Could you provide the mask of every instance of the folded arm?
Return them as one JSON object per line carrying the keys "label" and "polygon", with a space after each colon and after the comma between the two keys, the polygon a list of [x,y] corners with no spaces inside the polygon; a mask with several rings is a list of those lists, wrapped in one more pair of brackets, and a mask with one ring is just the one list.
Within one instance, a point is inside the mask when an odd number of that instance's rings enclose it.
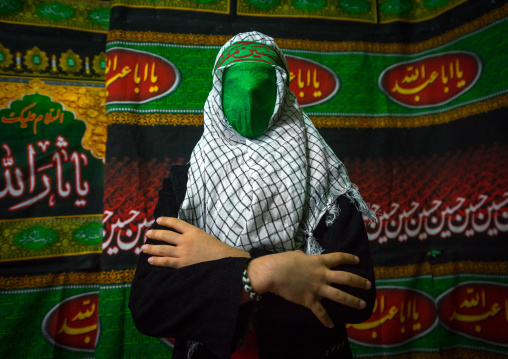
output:
{"label": "folded arm", "polygon": [[[338,202],[342,213],[331,228],[319,228],[315,231],[327,253],[319,256],[310,256],[300,252],[271,253],[267,251],[253,250],[249,253],[230,247],[204,232],[184,222],[183,229],[177,219],[162,219],[160,224],[155,222],[140,258],[132,285],[129,305],[137,328],[144,334],[159,337],[173,337],[201,342],[218,357],[228,357],[233,343],[240,304],[250,300],[241,285],[241,277],[249,256],[256,257],[249,264],[248,271],[256,290],[267,295],[266,304],[276,302],[283,305],[285,299],[297,304],[290,316],[305,318],[310,313],[317,316],[322,323],[328,326],[332,323],[347,322],[355,323],[366,320],[372,311],[375,295],[373,272],[364,225],[359,212],[349,203]],[[154,217],[176,217],[180,203],[175,194],[173,179],[166,179],[158,201]],[[300,273],[302,269],[309,276],[311,285],[304,285]],[[168,224],[177,231],[171,231],[161,224]],[[216,323],[213,331],[205,323]]]}
{"label": "folded arm", "polygon": [[[170,337],[185,341],[189,340],[201,342],[218,358],[229,358],[233,344],[242,286],[238,279],[242,276],[248,257],[229,257],[186,266],[179,269],[154,265],[148,262],[149,256],[141,251],[136,271],[131,287],[129,306],[135,325],[141,333],[156,337]],[[174,178],[164,180],[164,187],[159,193],[159,199],[154,214],[156,218],[163,216],[177,216],[179,203],[173,190]],[[157,245],[165,242],[147,239],[146,244]],[[152,231],[165,228],[154,222]],[[213,332],[206,323],[214,323]]]}
{"label": "folded arm", "polygon": [[[367,309],[366,315],[373,301],[365,292],[372,288],[373,273],[364,271],[371,280],[354,273],[361,259],[356,255],[339,251],[339,244],[352,252],[359,251],[358,244],[367,239],[357,234],[358,230],[364,229],[361,215],[345,208],[339,225],[327,231],[322,242],[329,242],[326,247],[330,253],[319,255],[307,255],[300,251],[275,253],[255,259],[248,265],[248,274],[255,291],[260,294],[271,292],[287,300],[308,308],[326,326],[331,328],[335,325],[320,301],[324,299],[358,310]],[[152,230],[147,233],[148,238],[163,242],[163,245],[143,245],[143,251],[151,256],[148,260],[152,265],[169,267],[179,269],[194,264],[231,257],[250,257],[249,253],[232,247],[218,240],[204,231],[176,218],[161,217],[156,220],[158,224],[177,231],[163,230]],[[370,257],[363,249],[359,250],[367,263],[366,269],[371,268]],[[250,298],[241,290],[241,304]],[[357,288],[356,295],[351,295],[351,288]],[[339,318],[342,323],[345,319],[342,314]],[[340,266],[347,267],[348,270],[341,270]],[[366,301],[362,297],[369,300],[369,307]],[[349,209],[353,206],[349,203]]]}

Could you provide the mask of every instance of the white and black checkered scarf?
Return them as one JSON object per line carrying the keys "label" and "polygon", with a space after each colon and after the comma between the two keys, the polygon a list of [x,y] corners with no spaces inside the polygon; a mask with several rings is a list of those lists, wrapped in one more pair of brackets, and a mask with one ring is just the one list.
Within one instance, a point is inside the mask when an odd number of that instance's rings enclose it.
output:
{"label": "white and black checkered scarf", "polygon": [[350,181],[345,167],[322,138],[308,117],[302,111],[295,96],[287,87],[288,66],[285,57],[272,38],[257,32],[237,34],[221,48],[217,60],[227,46],[239,41],[251,41],[271,46],[279,55],[286,68],[275,66],[277,79],[277,99],[273,116],[265,132],[258,138],[252,140],[243,137],[234,131],[223,114],[221,98],[223,67],[213,71],[213,87],[206,102],[204,112],[204,133],[191,154],[186,195],[179,212],[180,218],[200,228],[228,244],[247,251],[254,247],[277,251],[303,249],[310,254],[320,253],[321,249],[312,233],[325,214],[327,225],[331,225],[339,213],[336,203],[337,198],[342,195],[349,197],[369,218],[375,218],[375,214],[370,210],[361,197],[357,187]]}

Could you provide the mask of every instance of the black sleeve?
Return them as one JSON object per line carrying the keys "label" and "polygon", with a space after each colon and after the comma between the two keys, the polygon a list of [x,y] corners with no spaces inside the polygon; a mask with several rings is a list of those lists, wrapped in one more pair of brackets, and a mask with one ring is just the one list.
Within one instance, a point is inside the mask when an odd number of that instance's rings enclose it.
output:
{"label": "black sleeve", "polygon": [[[354,265],[341,265],[332,269],[353,273],[369,280],[372,284],[371,289],[367,290],[347,286],[333,285],[337,288],[366,301],[366,307],[360,310],[345,306],[324,298],[322,303],[330,316],[335,323],[358,323],[366,321],[370,316],[372,312],[376,295],[374,271],[367,234],[362,215],[348,198],[340,196],[337,203],[340,209],[340,213],[331,227],[327,227],[323,219],[313,233],[324,250],[323,254],[337,252],[341,252],[353,254],[359,257],[361,263]],[[249,252],[253,258],[274,253],[260,249],[253,249]],[[305,311],[308,310],[303,307],[301,309]]]}
{"label": "black sleeve", "polygon": [[[229,358],[234,336],[242,287],[241,278],[247,258],[228,258],[200,263],[178,269],[153,266],[147,262],[148,256],[141,252],[135,275],[131,287],[129,305],[135,325],[142,334],[158,337],[171,337],[184,341],[190,340],[201,342],[215,356],[221,358]],[[164,182],[154,214],[155,218],[162,216],[176,217],[180,203],[174,188],[177,180],[173,174]],[[147,239],[147,243],[156,245],[160,242]],[[152,228],[165,229],[155,222]]]}
{"label": "black sleeve", "polygon": [[[314,235],[325,249],[324,253],[339,252],[347,252],[358,256],[361,262],[357,265],[339,266],[333,269],[346,271],[357,274],[371,281],[373,286],[370,290],[358,289],[346,286],[335,286],[342,290],[366,301],[366,308],[359,310],[322,298],[322,303],[336,326],[332,329],[326,328],[308,308],[293,303],[271,293],[263,294],[261,301],[257,303],[256,329],[264,334],[258,337],[259,348],[277,348],[280,357],[288,357],[287,353],[292,353],[296,347],[301,351],[293,357],[323,357],[333,343],[339,347],[344,348],[344,358],[352,357],[348,346],[340,343],[347,342],[347,335],[344,323],[357,323],[367,320],[371,315],[375,299],[375,290],[374,275],[368,240],[364,223],[361,214],[350,200],[345,197],[341,197],[337,200],[341,212],[331,227],[327,227],[323,219],[315,230]],[[322,352],[323,356],[312,355],[313,350]],[[302,348],[309,348],[309,352],[304,352]],[[258,255],[271,254],[259,252]]]}
{"label": "black sleeve", "polygon": [[356,255],[360,260],[359,264],[353,265],[342,265],[333,269],[349,272],[356,274],[369,280],[372,284],[372,288],[367,290],[345,286],[335,286],[341,290],[364,300],[367,304],[365,308],[360,310],[335,303],[325,298],[322,302],[331,317],[335,322],[352,323],[359,323],[365,321],[371,316],[376,296],[374,272],[367,234],[362,215],[348,198],[341,196],[338,201],[340,212],[333,225],[329,228],[325,228],[323,221],[315,232],[316,238],[318,238],[326,253],[337,252],[342,252]]}

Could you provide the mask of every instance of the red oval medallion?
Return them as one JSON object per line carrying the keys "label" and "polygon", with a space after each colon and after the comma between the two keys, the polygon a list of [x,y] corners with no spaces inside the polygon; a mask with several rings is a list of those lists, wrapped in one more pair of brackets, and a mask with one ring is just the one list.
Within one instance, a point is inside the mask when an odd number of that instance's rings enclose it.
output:
{"label": "red oval medallion", "polygon": [[367,321],[357,324],[346,324],[348,335],[351,340],[360,344],[369,346],[390,347],[399,346],[424,335],[431,331],[438,323],[436,311],[433,299],[426,294],[410,288],[396,287],[377,287],[376,301],[372,316]]}
{"label": "red oval medallion", "polygon": [[64,300],[52,308],[46,315],[42,323],[42,330],[44,338],[53,345],[69,350],[87,352],[94,352],[99,336],[98,305],[99,292],[90,292],[71,297]]}
{"label": "red oval medallion", "polygon": [[481,62],[478,56],[469,52],[449,52],[444,54],[428,56],[415,61],[404,62],[393,65],[383,71],[379,78],[379,86],[384,93],[394,101],[404,106],[412,108],[419,108],[437,106],[447,103],[469,90],[477,81],[481,73]]}
{"label": "red oval medallion", "polygon": [[134,103],[139,104],[146,103],[165,96],[176,90],[181,80],[181,75],[177,68],[165,58],[146,52],[137,50],[118,48],[113,48],[107,51],[106,80],[107,104],[118,103]]}
{"label": "red oval medallion", "polygon": [[471,338],[499,345],[508,346],[508,286],[494,283],[478,282],[473,282],[469,283],[464,283],[453,288],[441,295],[438,299],[438,311],[441,322],[441,324],[451,331],[465,336]]}
{"label": "red oval medallion", "polygon": [[296,96],[301,107],[305,107],[317,105],[326,101],[335,96],[339,89],[339,80],[336,74],[328,68],[314,61],[290,55],[286,55],[290,73],[290,79],[289,88]]}

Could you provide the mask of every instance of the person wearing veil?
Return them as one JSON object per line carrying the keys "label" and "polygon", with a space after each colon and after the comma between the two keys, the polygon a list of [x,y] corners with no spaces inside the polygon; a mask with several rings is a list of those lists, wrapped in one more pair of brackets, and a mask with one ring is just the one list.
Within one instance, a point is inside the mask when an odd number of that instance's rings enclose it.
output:
{"label": "person wearing veil", "polygon": [[289,71],[286,59],[272,38],[257,32],[237,34],[220,49],[213,71],[213,87],[205,104],[203,135],[193,150],[189,165],[172,167],[170,175],[164,182],[154,214],[156,221],[148,232],[131,288],[129,307],[138,330],[150,336],[175,338],[173,358],[351,358],[345,323],[360,323],[370,318],[375,300],[374,274],[362,212],[371,219],[375,217],[348,176],[345,167],[325,142],[298,104],[295,96],[289,89]]}

